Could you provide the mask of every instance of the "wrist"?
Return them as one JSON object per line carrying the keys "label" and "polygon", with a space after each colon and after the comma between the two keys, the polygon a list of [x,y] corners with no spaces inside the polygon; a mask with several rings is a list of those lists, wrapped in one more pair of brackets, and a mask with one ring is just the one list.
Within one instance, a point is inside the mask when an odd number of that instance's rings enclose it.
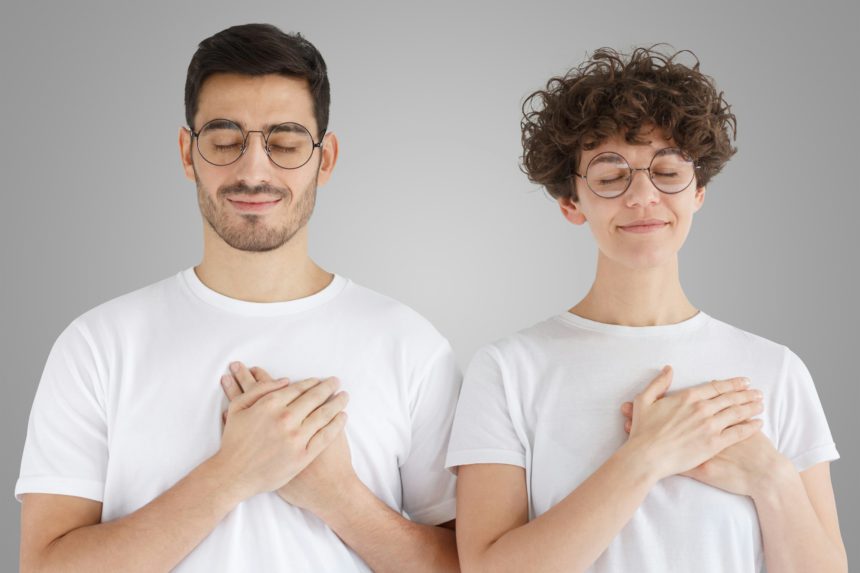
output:
{"label": "wrist", "polygon": [[667,475],[665,471],[662,457],[651,444],[634,437],[627,440],[612,456],[625,466],[631,475],[651,486]]}
{"label": "wrist", "polygon": [[794,489],[798,484],[802,485],[799,474],[790,460],[781,454],[777,452],[771,461],[763,465],[767,469],[753,481],[750,487],[750,497],[758,504],[771,504],[778,503],[786,491]]}
{"label": "wrist", "polygon": [[241,478],[239,472],[235,471],[227,458],[219,451],[196,468],[201,474],[208,478],[217,490],[218,495],[224,503],[233,507],[257,493],[250,488]]}
{"label": "wrist", "polygon": [[376,500],[375,496],[353,473],[346,482],[342,482],[327,495],[322,503],[308,509],[333,529],[337,531],[345,522],[364,513],[364,507],[370,499]]}

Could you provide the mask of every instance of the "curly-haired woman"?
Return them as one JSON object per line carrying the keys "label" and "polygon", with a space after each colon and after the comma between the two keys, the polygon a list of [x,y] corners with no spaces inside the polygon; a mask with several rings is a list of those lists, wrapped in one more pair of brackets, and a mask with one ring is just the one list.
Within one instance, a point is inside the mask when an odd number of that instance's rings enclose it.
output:
{"label": "curly-haired woman", "polygon": [[465,377],[449,446],[447,466],[458,469],[457,537],[464,571],[724,572],[767,571],[844,571],[847,567],[829,472],[829,462],[839,458],[811,378],[801,360],[786,347],[728,325],[698,310],[685,296],[679,278],[678,253],[705,198],[707,185],[734,153],[735,116],[712,80],[699,70],[653,48],[626,55],[607,49],[597,50],[590,60],[527,98],[523,121],[524,171],[556,199],[564,217],[576,226],[588,223],[599,250],[595,280],[588,294],[568,311],[480,349]]}

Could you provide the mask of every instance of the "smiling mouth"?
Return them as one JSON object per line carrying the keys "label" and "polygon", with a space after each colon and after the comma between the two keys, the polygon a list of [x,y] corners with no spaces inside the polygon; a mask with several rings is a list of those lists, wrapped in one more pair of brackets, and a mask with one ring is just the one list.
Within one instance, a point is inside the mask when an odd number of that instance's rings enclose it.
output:
{"label": "smiling mouth", "polygon": [[244,201],[231,199],[227,199],[230,204],[239,211],[248,212],[261,212],[269,209],[280,203],[282,199],[279,198],[271,201]]}
{"label": "smiling mouth", "polygon": [[627,232],[634,233],[647,233],[659,230],[669,225],[667,222],[654,222],[650,222],[623,226],[619,226],[619,228]]}

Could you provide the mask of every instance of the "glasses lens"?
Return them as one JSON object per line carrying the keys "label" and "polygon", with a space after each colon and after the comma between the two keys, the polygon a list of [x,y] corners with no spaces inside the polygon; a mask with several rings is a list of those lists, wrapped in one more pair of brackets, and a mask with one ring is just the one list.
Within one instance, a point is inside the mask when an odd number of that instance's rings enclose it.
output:
{"label": "glasses lens", "polygon": [[599,196],[608,198],[617,196],[624,192],[628,186],[631,175],[630,168],[623,157],[615,153],[608,152],[599,154],[592,159],[587,168],[586,181],[591,190]]}
{"label": "glasses lens", "polygon": [[690,158],[679,149],[670,148],[662,150],[655,155],[650,166],[651,177],[654,184],[659,190],[665,193],[677,193],[687,188],[694,178],[694,165]]}
{"label": "glasses lens", "polygon": [[314,148],[314,143],[311,135],[306,128],[299,124],[293,123],[284,123],[273,128],[268,138],[269,155],[274,163],[281,167],[291,169],[301,167],[310,159]]}
{"label": "glasses lens", "polygon": [[214,120],[204,125],[198,136],[198,150],[205,160],[215,165],[227,165],[237,160],[241,155],[244,142],[244,136],[239,126],[229,120]]}

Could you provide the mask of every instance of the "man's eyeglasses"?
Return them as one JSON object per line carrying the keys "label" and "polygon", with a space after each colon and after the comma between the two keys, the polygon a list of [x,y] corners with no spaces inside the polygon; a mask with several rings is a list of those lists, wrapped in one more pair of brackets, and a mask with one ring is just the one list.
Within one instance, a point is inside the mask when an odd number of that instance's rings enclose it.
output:
{"label": "man's eyeglasses", "polygon": [[312,156],[315,148],[321,148],[322,139],[316,143],[307,128],[298,123],[288,122],[273,126],[267,134],[258,130],[244,132],[240,126],[231,120],[223,119],[214,119],[206,123],[198,132],[189,128],[190,133],[197,141],[197,148],[202,158],[212,165],[225,166],[233,163],[239,159],[247,149],[249,135],[255,132],[261,134],[265,151],[272,162],[279,167],[286,169],[296,169],[306,164]]}
{"label": "man's eyeglasses", "polygon": [[635,171],[646,171],[651,181],[660,192],[668,194],[678,193],[689,187],[695,177],[696,165],[688,155],[678,148],[663,148],[655,154],[647,168],[631,168],[624,157],[614,152],[603,152],[589,160],[584,176],[574,171],[572,175],[583,179],[592,192],[601,198],[614,198],[623,195],[631,184]]}

